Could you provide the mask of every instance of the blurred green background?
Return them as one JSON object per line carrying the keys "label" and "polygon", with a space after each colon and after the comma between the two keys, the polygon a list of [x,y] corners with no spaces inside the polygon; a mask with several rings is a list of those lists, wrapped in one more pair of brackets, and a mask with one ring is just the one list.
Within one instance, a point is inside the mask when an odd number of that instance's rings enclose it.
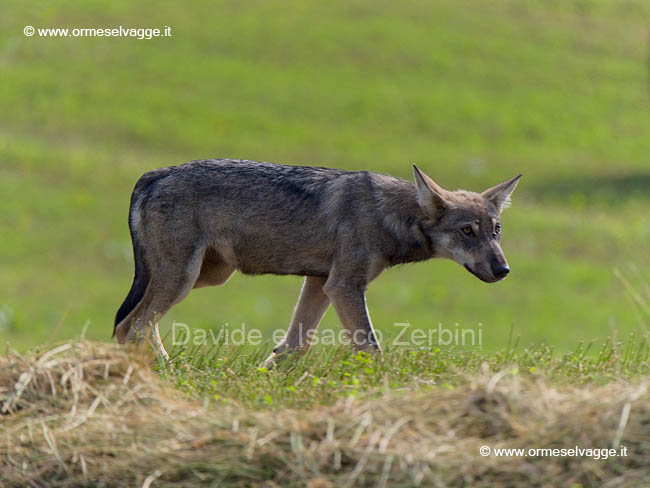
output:
{"label": "blurred green background", "polygon": [[[504,284],[486,285],[452,262],[435,261],[389,270],[370,286],[369,307],[376,326],[387,333],[395,322],[409,321],[412,326],[476,327],[481,322],[485,349],[504,347],[511,327],[524,343],[545,341],[560,349],[573,348],[579,340],[646,331],[650,317],[641,304],[650,297],[650,117],[648,111],[648,23],[650,4],[645,1],[386,1],[282,2],[36,1],[2,0],[0,19],[0,338],[19,350],[77,335],[87,322],[87,338],[110,340],[113,316],[130,287],[133,268],[127,222],[129,196],[137,178],[147,170],[200,158],[225,157],[372,170],[411,179],[411,163],[416,162],[444,187],[479,190],[521,172],[525,175],[503,220],[503,246],[513,271]],[[302,280],[297,277],[235,277],[224,287],[196,290],[165,317],[163,330],[173,320],[204,328],[238,324],[270,330],[287,325]],[[172,27],[172,36],[148,40],[129,38],[46,38],[22,34],[25,27]],[[330,309],[323,325],[337,327],[336,316]],[[615,270],[630,284],[627,290]]]}

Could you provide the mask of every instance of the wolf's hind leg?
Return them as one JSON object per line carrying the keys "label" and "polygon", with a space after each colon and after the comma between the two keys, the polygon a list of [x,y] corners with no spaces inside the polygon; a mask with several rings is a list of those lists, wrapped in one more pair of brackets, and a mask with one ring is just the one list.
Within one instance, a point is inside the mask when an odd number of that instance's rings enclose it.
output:
{"label": "wolf's hind leg", "polygon": [[140,341],[146,337],[146,329],[150,327],[151,339],[162,355],[168,360],[168,355],[161,340],[158,325],[158,321],[176,304],[182,301],[189,293],[193,287],[200,272],[203,253],[202,250],[193,255],[184,266],[177,266],[165,265],[155,270],[143,298],[134,310],[118,327],[118,338],[120,342],[127,342]]}
{"label": "wolf's hind leg", "polygon": [[270,365],[281,357],[287,357],[284,353],[296,350],[305,351],[310,347],[310,336],[313,330],[317,328],[330,303],[328,296],[323,291],[323,286],[327,278],[320,277],[306,276],[288,331],[282,341],[274,348],[272,353],[264,363]]}

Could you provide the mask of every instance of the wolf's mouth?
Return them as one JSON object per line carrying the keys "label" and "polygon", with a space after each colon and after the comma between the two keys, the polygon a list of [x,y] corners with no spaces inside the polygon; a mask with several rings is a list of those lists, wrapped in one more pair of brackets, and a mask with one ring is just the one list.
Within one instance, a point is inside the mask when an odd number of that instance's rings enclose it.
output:
{"label": "wolf's mouth", "polygon": [[465,264],[464,265],[465,269],[478,278],[482,281],[488,283],[495,283],[504,279],[505,278],[497,278],[493,276],[486,278],[486,277],[479,274],[472,269],[469,265]]}

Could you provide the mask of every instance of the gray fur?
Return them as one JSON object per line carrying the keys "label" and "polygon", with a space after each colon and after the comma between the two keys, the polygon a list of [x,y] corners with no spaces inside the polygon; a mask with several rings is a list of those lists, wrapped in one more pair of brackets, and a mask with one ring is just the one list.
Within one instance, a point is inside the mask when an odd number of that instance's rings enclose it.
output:
{"label": "gray fur", "polygon": [[[464,191],[448,192],[415,167],[416,184],[394,177],[366,171],[354,172],[318,167],[302,167],[238,160],[221,159],[196,161],[145,173],[137,183],[132,196],[129,220],[136,262],[136,272],[132,288],[116,316],[115,333],[120,342],[139,339],[144,326],[153,325],[153,338],[166,356],[158,331],[156,321],[194,288],[223,284],[235,270],[248,274],[303,275],[306,280],[287,335],[269,361],[286,350],[306,349],[305,334],[315,328],[331,302],[343,325],[353,336],[357,348],[379,349],[364,300],[367,285],[386,268],[394,265],[440,257],[454,259],[484,281],[493,282],[503,278],[508,266],[499,245],[499,235],[494,232],[500,211],[516,186],[519,176],[488,190],[483,195]],[[467,226],[472,227],[474,236],[466,234]]]}

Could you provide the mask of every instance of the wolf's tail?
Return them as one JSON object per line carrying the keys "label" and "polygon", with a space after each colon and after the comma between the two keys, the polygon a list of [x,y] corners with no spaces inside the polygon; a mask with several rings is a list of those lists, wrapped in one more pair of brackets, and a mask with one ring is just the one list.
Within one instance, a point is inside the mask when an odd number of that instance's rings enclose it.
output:
{"label": "wolf's tail", "polygon": [[[117,327],[135,308],[140,302],[144,295],[150,280],[150,274],[145,257],[145,250],[140,241],[132,220],[132,215],[136,206],[140,204],[136,196],[137,187],[133,192],[129,215],[129,225],[133,248],[135,271],[132,285],[126,297],[116,313],[113,334],[114,338],[117,331]],[[129,330],[121,331],[120,336],[124,336]]]}
{"label": "wolf's tail", "polygon": [[150,278],[150,274],[144,258],[144,250],[140,245],[136,236],[132,232],[132,236],[135,266],[135,272],[133,282],[129,291],[126,297],[116,313],[113,333],[113,337],[115,336],[118,324],[131,313],[142,299],[148,285]]}

